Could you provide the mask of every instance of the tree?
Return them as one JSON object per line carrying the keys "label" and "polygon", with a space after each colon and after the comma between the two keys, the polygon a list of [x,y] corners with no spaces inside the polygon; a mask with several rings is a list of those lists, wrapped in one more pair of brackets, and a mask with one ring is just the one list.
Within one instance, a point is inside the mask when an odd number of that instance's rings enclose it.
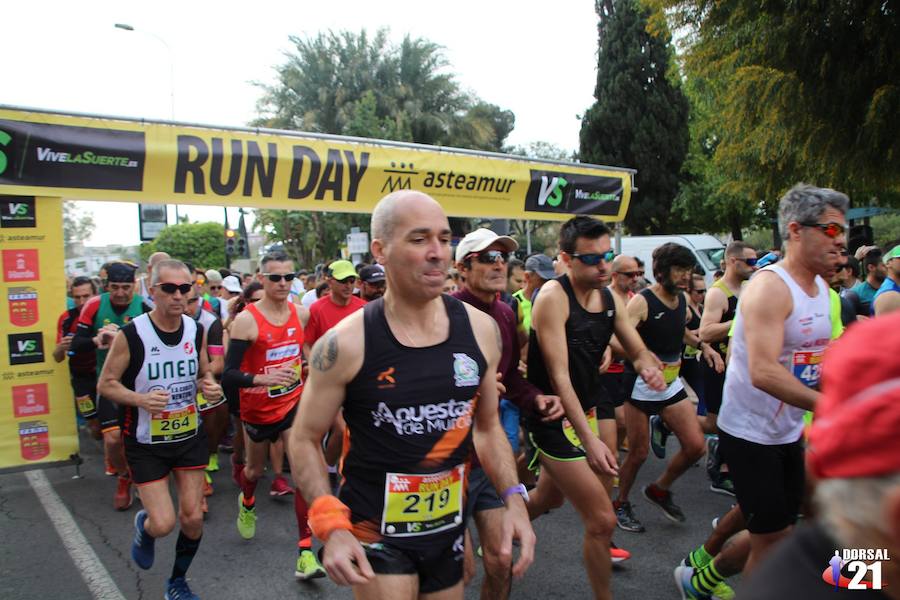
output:
{"label": "tree", "polygon": [[679,187],[679,173],[688,150],[688,103],[675,78],[669,78],[668,69],[672,53],[668,34],[650,35],[647,30],[649,11],[637,5],[635,0],[596,0],[599,40],[597,84],[595,90],[596,103],[588,109],[583,119],[580,137],[580,158],[585,162],[623,165],[637,169],[635,184],[638,189],[633,196],[625,222],[632,233],[662,233],[675,225],[671,208]]}
{"label": "tree", "polygon": [[772,218],[779,195],[800,179],[847,192],[857,203],[866,204],[871,197],[878,197],[882,204],[900,204],[900,58],[900,15],[895,2],[880,0],[814,0],[804,3],[739,0],[643,0],[657,9],[654,20],[655,30],[667,31],[667,25],[684,29],[684,64],[687,77],[709,81],[712,109],[707,117],[720,136],[712,160],[713,168],[724,176],[714,185],[721,190],[740,195],[754,205],[763,204]]}
{"label": "tree", "polygon": [[[440,46],[425,39],[406,36],[399,45],[389,44],[386,30],[378,30],[373,37],[364,30],[357,34],[345,31],[323,33],[309,39],[290,37],[295,47],[278,70],[277,84],[263,87],[264,94],[258,104],[260,116],[253,124],[261,126],[496,151],[500,151],[515,122],[513,113],[461,91],[452,74],[446,72],[449,66]],[[256,211],[256,227],[265,233],[269,241],[281,243],[300,264],[310,266],[335,256],[351,226],[368,229],[368,216],[327,213],[298,213],[265,209]]]}
{"label": "tree", "polygon": [[82,212],[75,202],[69,201],[63,202],[63,224],[64,244],[68,246],[74,243],[81,242],[81,243],[90,238],[96,226],[91,213]]}
{"label": "tree", "polygon": [[169,226],[162,230],[157,238],[148,244],[142,244],[140,249],[141,257],[145,259],[152,253],[162,251],[176,259],[188,262],[196,267],[205,269],[226,267],[226,261],[224,247],[224,226],[220,223],[208,222],[206,223],[182,223]]}

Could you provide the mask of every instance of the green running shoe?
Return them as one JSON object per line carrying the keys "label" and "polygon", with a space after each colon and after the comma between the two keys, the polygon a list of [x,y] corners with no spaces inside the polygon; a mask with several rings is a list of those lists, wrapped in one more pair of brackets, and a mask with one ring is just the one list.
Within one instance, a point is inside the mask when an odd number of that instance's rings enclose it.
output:
{"label": "green running shoe", "polygon": [[298,580],[304,581],[312,579],[322,578],[326,576],[326,572],[319,562],[314,552],[308,549],[302,549],[299,554],[296,565],[295,576]]}
{"label": "green running shoe", "polygon": [[735,592],[728,584],[723,581],[717,585],[713,591],[712,598],[716,600],[733,600],[735,596]]}
{"label": "green running shoe", "polygon": [[249,508],[245,507],[243,493],[239,493],[239,512],[237,520],[237,526],[239,533],[243,538],[248,540],[253,538],[255,534],[257,515],[255,511],[255,506]]}
{"label": "green running shoe", "polygon": [[219,470],[218,457],[218,453],[213,453],[209,455],[208,464],[206,468],[206,472],[215,472]]}

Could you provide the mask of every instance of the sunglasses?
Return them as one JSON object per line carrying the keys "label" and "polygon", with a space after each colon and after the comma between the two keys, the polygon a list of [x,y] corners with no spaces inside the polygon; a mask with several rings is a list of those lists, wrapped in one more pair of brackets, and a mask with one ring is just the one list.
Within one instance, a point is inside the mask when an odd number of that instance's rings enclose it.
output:
{"label": "sunglasses", "polygon": [[800,223],[801,226],[806,227],[816,228],[823,232],[828,238],[836,238],[844,234],[846,230],[845,226],[839,223],[834,222],[824,223],[815,223],[811,222],[809,223]]}
{"label": "sunglasses", "polygon": [[644,271],[621,271],[616,273],[627,278],[634,278],[639,277],[644,275]]}
{"label": "sunglasses", "polygon": [[214,285],[210,285],[209,288],[211,290],[219,290],[223,288],[224,287],[220,285],[218,286]]}
{"label": "sunglasses", "polygon": [[293,273],[282,274],[264,273],[262,275],[268,278],[271,282],[275,283],[279,283],[283,279],[287,282],[292,281],[297,275]]}
{"label": "sunglasses", "polygon": [[505,263],[509,260],[507,254],[498,250],[488,250],[473,254],[468,256],[470,257],[474,256],[479,263],[484,264],[493,264],[499,262],[503,262]]}
{"label": "sunglasses", "polygon": [[352,276],[339,280],[335,280],[339,283],[344,284],[355,284],[357,277],[353,276]]}
{"label": "sunglasses", "polygon": [[707,291],[707,289],[695,289],[691,291],[694,293],[701,294],[701,295],[706,293]]}
{"label": "sunglasses", "polygon": [[176,291],[184,295],[188,294],[192,288],[192,284],[159,283],[155,285],[165,293],[171,295],[176,293]]}
{"label": "sunglasses", "polygon": [[752,267],[756,266],[758,262],[758,258],[736,258],[736,260],[743,262],[747,264],[747,266]]}
{"label": "sunglasses", "polygon": [[595,266],[603,262],[612,262],[615,257],[615,251],[610,250],[604,253],[590,253],[586,254],[572,253],[571,256],[580,260],[584,265]]}

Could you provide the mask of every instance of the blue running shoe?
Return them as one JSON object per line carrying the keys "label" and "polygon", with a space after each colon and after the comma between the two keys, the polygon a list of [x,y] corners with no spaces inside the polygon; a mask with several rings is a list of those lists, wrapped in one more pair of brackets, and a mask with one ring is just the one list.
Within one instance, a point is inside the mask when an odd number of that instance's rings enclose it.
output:
{"label": "blue running shoe", "polygon": [[199,600],[199,596],[195,595],[190,589],[185,578],[181,577],[168,580],[167,585],[167,589],[164,598],[166,600]]}
{"label": "blue running shoe", "polygon": [[650,417],[650,441],[651,449],[656,457],[660,459],[664,459],[666,455],[666,443],[670,432],[659,415],[654,415]]}
{"label": "blue running shoe", "polygon": [[681,595],[682,600],[710,600],[710,596],[698,592],[691,583],[691,578],[695,569],[685,566],[679,566],[674,569],[674,577],[677,588]]}
{"label": "blue running shoe", "polygon": [[155,551],[154,547],[155,539],[144,531],[144,523],[147,517],[147,510],[140,510],[136,515],[134,520],[135,530],[135,534],[132,545],[131,554],[134,561],[139,567],[146,570],[151,568],[154,561]]}

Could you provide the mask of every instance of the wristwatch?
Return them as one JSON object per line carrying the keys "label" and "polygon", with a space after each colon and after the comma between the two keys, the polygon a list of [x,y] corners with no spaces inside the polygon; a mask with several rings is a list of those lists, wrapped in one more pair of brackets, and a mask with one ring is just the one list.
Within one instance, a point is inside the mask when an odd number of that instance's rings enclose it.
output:
{"label": "wristwatch", "polygon": [[505,501],[511,496],[517,494],[521,496],[527,504],[529,498],[527,489],[524,484],[520,483],[510,487],[502,493],[502,500]]}

